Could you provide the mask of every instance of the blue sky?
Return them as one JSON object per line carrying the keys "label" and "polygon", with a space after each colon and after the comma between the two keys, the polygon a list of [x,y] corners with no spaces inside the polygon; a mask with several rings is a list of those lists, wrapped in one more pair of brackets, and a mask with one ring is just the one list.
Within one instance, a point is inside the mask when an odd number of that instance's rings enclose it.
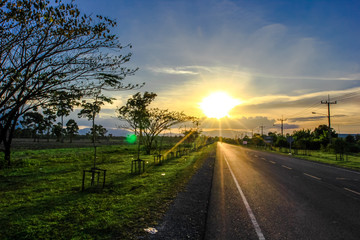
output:
{"label": "blue sky", "polygon": [[[325,105],[319,102],[327,99],[329,93],[332,100],[338,100],[337,104],[332,106],[333,126],[340,133],[359,132],[360,122],[358,117],[360,92],[360,27],[360,1],[294,1],[175,0],[78,0],[74,1],[84,13],[100,14],[117,20],[118,24],[114,30],[123,44],[132,43],[133,57],[128,67],[140,67],[136,75],[128,78],[129,82],[147,82],[142,91],[155,91],[158,95],[154,106],[180,111],[200,117],[204,116],[197,105],[205,97],[215,91],[221,90],[245,102],[231,110],[231,117],[223,127],[240,131],[259,130],[260,125],[266,126],[267,131],[279,131],[279,118],[283,117],[289,119],[285,123],[285,131],[289,132],[301,128],[314,128],[320,124],[328,124],[325,116],[320,115],[328,113]],[[115,127],[116,123],[113,118],[115,106],[121,106],[134,91],[113,94],[118,99],[115,104],[104,109],[99,121],[107,127]],[[216,128],[216,120],[205,120],[203,128]],[[311,112],[318,112],[317,116]]]}

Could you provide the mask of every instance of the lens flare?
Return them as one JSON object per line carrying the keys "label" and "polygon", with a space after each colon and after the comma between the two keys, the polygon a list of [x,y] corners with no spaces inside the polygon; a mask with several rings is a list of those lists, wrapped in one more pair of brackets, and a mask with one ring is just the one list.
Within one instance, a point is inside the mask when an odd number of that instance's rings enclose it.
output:
{"label": "lens flare", "polygon": [[132,144],[136,142],[137,138],[138,137],[134,134],[129,134],[128,136],[127,134],[125,141],[130,144]]}

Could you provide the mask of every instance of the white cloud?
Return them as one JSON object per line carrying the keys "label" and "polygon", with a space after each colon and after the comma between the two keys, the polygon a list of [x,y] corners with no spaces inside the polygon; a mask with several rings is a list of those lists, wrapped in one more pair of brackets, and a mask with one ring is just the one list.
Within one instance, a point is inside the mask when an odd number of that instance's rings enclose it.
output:
{"label": "white cloud", "polygon": [[199,72],[192,71],[192,69],[188,67],[149,67],[148,69],[153,72],[157,73],[172,74],[178,74],[183,75],[181,74],[190,75],[197,75],[198,73]]}

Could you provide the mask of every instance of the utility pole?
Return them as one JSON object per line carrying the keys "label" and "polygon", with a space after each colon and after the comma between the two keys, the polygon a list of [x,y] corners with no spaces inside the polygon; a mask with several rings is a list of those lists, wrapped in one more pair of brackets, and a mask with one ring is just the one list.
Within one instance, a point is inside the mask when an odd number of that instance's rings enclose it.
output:
{"label": "utility pole", "polygon": [[330,104],[337,104],[337,101],[330,102],[332,101],[330,101],[330,97],[328,94],[328,100],[326,101],[321,101],[321,104],[327,104],[328,106],[328,126],[329,130],[328,128],[329,140],[331,144],[331,126],[330,115],[331,117],[330,112]]}
{"label": "utility pole", "polygon": [[288,120],[286,119],[284,119],[283,116],[283,114],[281,119],[276,119],[279,121],[281,121],[281,134],[283,137],[283,122]]}
{"label": "utility pole", "polygon": [[259,126],[261,130],[261,136],[263,136],[263,130],[265,126],[261,125],[263,126]]}

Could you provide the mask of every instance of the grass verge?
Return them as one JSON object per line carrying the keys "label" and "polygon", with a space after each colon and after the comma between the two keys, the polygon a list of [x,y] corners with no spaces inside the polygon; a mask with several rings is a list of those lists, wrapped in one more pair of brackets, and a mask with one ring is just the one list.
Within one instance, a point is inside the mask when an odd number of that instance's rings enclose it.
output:
{"label": "grass verge", "polygon": [[[345,155],[343,160],[340,160],[340,156],[330,152],[326,152],[318,150],[292,150],[292,156],[298,158],[302,159],[321,163],[335,166],[349,169],[353,170],[360,171],[360,156],[357,154],[351,154]],[[266,151],[279,154],[285,155],[289,155],[289,153],[288,149],[284,149],[274,148],[272,150],[266,149],[253,148],[253,149]]]}
{"label": "grass verge", "polygon": [[11,169],[0,170],[0,239],[135,239],[139,235],[143,235],[143,228],[156,225],[158,221],[178,192],[202,164],[210,152],[215,150],[214,145],[210,145],[197,152],[191,153],[190,155],[172,159],[159,166],[152,165],[152,156],[141,156],[147,163],[147,171],[139,176],[130,174],[131,161],[134,155],[133,149],[123,146],[106,146],[98,148],[98,168],[107,169],[106,187],[103,189],[86,186],[86,190],[81,193],[82,170],[91,168],[92,160],[92,148],[17,151],[13,155],[15,166]]}

